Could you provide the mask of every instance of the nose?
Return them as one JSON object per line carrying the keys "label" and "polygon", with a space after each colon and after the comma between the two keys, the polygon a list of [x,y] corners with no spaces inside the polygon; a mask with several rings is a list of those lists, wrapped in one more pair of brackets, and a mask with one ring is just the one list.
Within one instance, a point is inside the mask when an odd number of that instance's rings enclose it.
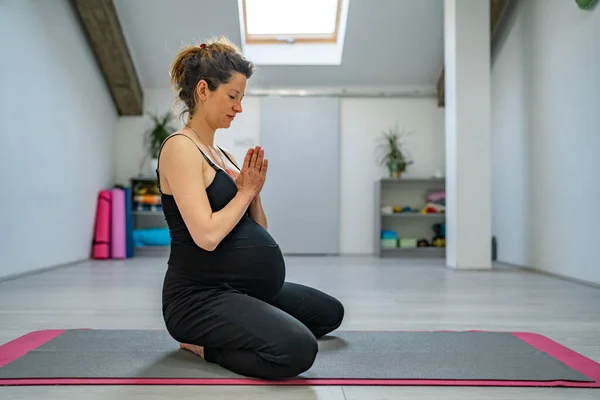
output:
{"label": "nose", "polygon": [[241,113],[243,110],[241,104],[242,103],[238,104],[237,104],[233,106],[233,110],[237,113]]}

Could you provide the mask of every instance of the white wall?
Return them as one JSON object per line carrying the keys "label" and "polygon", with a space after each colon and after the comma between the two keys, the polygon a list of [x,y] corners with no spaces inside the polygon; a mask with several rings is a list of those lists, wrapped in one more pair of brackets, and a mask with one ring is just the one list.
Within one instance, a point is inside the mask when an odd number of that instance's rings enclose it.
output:
{"label": "white wall", "polygon": [[372,254],[374,237],[377,233],[373,231],[375,224],[374,184],[379,178],[389,176],[385,166],[380,166],[376,161],[378,154],[375,149],[382,132],[398,124],[399,129],[414,132],[402,141],[416,163],[408,167],[405,177],[431,177],[438,170],[445,174],[444,109],[438,107],[435,98],[419,99],[397,98],[393,99],[343,98],[341,110],[341,213],[340,242],[341,252],[345,254]]}
{"label": "white wall", "polygon": [[[173,99],[170,90],[144,89],[144,116],[123,116],[118,119],[116,128],[115,149],[116,158],[115,162],[116,170],[115,174],[117,182],[124,185],[129,185],[131,177],[142,175],[152,175],[151,166],[147,153],[144,148],[144,131],[151,127],[151,121],[147,113],[162,114],[171,110],[173,105]],[[181,124],[178,118],[173,124],[179,128]]]}
{"label": "white wall", "polygon": [[[600,10],[580,11],[574,2],[563,0],[529,0],[520,2],[509,34],[497,54],[493,68],[494,206],[494,231],[499,241],[499,259],[560,275],[600,284],[598,233],[600,210],[594,204],[600,196],[598,172],[600,168],[600,116],[595,105],[600,103],[600,43]],[[510,214],[508,207],[515,207],[516,216]]]}
{"label": "white wall", "polygon": [[[341,217],[340,236],[341,252],[345,254],[373,254],[374,183],[379,177],[388,175],[386,169],[375,162],[375,146],[383,131],[393,127],[397,123],[399,128],[414,132],[406,138],[406,146],[416,162],[411,166],[405,176],[420,177],[430,177],[438,170],[445,173],[444,110],[438,107],[434,98],[422,99],[392,98],[343,98],[341,102],[341,202],[340,207]],[[118,122],[117,133],[117,182],[128,184],[131,177],[140,174],[153,174],[149,162],[140,165],[146,154],[143,148],[143,131],[149,127],[149,117],[121,117]],[[248,148],[260,143],[260,97],[247,96],[243,102],[244,111],[234,122],[231,128],[217,133],[217,143],[230,150],[240,162]],[[173,108],[173,94],[169,89],[161,90],[146,90],[146,109],[151,112],[164,112]]]}
{"label": "white wall", "polygon": [[117,114],[103,80],[73,13],[67,1],[3,0],[0,4],[0,52],[2,59],[0,66],[0,108],[3,124],[2,144],[0,148],[0,165],[3,193],[0,197],[0,206],[3,211],[2,226],[0,277],[11,276],[46,267],[88,258],[90,254],[98,190],[113,183],[113,143]]}
{"label": "white wall", "polygon": [[530,90],[528,84],[530,77],[527,53],[530,47],[526,42],[526,20],[523,12],[518,12],[510,22],[511,29],[499,48],[492,67],[492,204],[492,229],[499,242],[498,258],[502,261],[521,266],[531,265],[530,218],[529,200],[530,194],[528,139],[529,133],[528,102]]}

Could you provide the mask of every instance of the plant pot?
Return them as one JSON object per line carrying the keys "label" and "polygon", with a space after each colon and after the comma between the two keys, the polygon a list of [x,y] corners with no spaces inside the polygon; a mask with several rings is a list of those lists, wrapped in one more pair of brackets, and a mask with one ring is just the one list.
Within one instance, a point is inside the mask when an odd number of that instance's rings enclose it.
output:
{"label": "plant pot", "polygon": [[402,171],[393,170],[395,171],[390,171],[390,177],[392,178],[399,179],[401,177],[402,173]]}

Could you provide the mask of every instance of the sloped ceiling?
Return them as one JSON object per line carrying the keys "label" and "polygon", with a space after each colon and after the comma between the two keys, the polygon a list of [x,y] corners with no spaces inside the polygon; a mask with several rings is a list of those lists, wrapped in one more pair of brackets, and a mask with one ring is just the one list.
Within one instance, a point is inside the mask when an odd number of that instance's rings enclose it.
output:
{"label": "sloped ceiling", "polygon": [[[430,87],[434,89],[443,66],[443,0],[350,0],[345,45],[342,64],[338,66],[260,66],[249,84],[256,88],[272,88],[361,86]],[[117,13],[130,52],[143,88],[169,88],[169,68],[172,60],[179,49],[185,44],[196,44],[208,37],[224,35],[237,44],[241,45],[238,6],[238,0],[114,0]]]}

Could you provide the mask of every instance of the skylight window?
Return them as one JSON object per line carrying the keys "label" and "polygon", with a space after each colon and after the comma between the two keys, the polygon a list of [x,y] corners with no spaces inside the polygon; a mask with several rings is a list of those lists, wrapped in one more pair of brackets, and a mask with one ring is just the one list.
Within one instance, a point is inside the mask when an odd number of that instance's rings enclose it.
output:
{"label": "skylight window", "polygon": [[286,42],[290,43],[301,42],[320,42],[324,41],[336,42],[341,8],[341,0],[242,0],[245,26],[245,43],[261,43]]}
{"label": "skylight window", "polygon": [[238,0],[242,50],[256,65],[337,65],[341,64],[349,4],[350,0]]}

